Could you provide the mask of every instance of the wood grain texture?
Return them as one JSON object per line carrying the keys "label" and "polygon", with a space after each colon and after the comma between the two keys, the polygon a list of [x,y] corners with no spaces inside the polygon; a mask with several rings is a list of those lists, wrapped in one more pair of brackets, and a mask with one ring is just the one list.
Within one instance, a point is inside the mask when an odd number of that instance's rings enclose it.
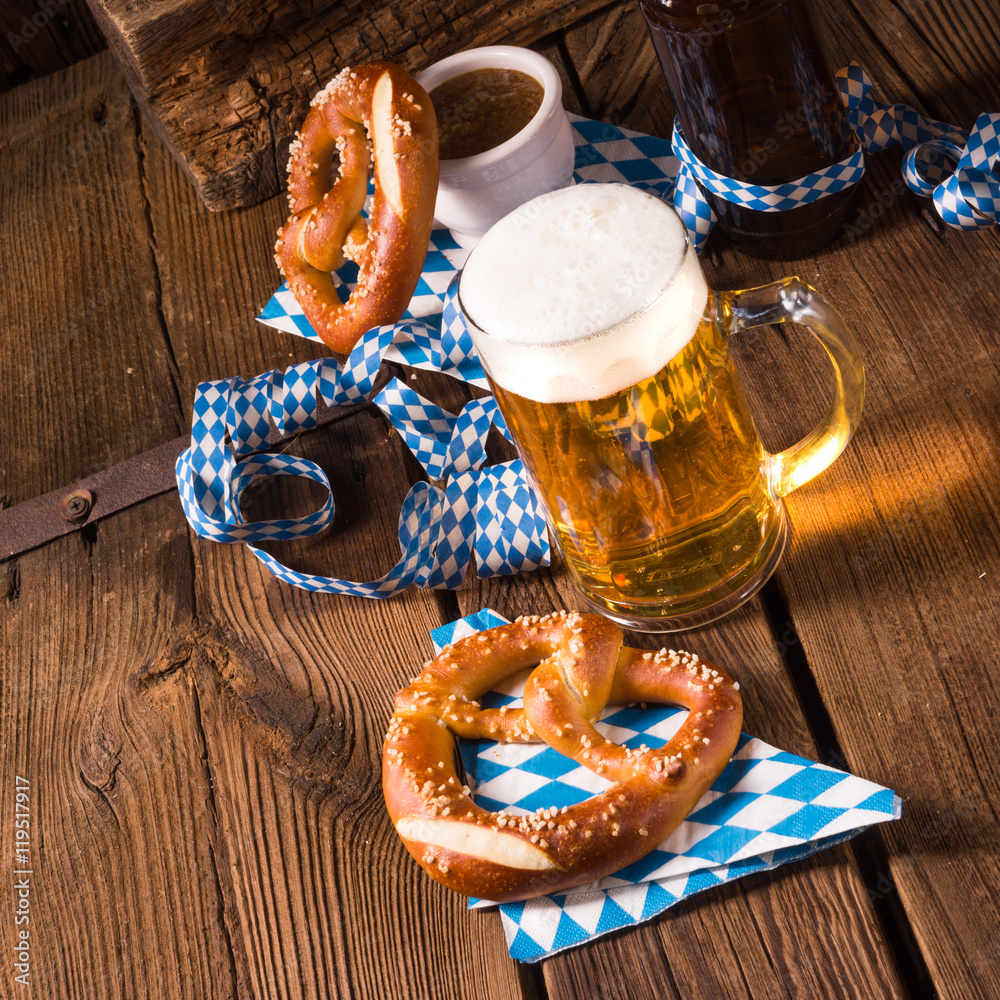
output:
{"label": "wood grain texture", "polygon": [[104,49],[107,43],[95,23],[85,0],[6,0],[0,10],[0,92],[63,69]]}
{"label": "wood grain texture", "polygon": [[[898,151],[873,157],[854,236],[795,266],[834,300],[861,344],[867,367],[867,395],[861,431],[834,468],[787,500],[795,536],[776,578],[795,626],[794,640],[812,673],[836,739],[851,769],[898,790],[904,799],[903,820],[878,829],[881,861],[868,889],[904,911],[940,997],[997,996],[989,970],[997,957],[993,894],[997,869],[997,703],[989,666],[1000,635],[999,592],[994,571],[1000,551],[998,525],[1000,350],[995,327],[1000,250],[997,232],[965,234],[928,225],[921,215],[928,204],[899,191]],[[966,43],[971,24],[986,40],[998,34],[996,14],[985,5],[928,4],[877,4],[848,18],[839,6],[823,4],[835,64],[853,56],[866,65],[882,99],[899,99],[968,127],[981,110],[998,106],[995,46]],[[819,411],[827,364],[819,353],[798,350],[796,338],[762,332],[736,348],[764,438],[788,444],[788,426],[805,429],[803,413]],[[764,264],[725,253],[716,274],[721,284],[756,284],[776,277],[794,265]]]}
{"label": "wood grain texture", "polygon": [[674,110],[638,5],[621,0],[608,9],[579,20],[565,32],[566,51],[582,92],[583,115],[667,138],[671,135]]}
{"label": "wood grain texture", "polygon": [[149,124],[185,170],[205,204],[214,210],[253,205],[277,193],[284,184],[288,147],[312,97],[341,67],[388,58],[415,72],[456,49],[455,39],[462,39],[461,48],[498,43],[527,44],[557,30],[589,11],[606,6],[609,0],[582,0],[566,5],[547,0],[477,3],[468,0],[429,4],[403,0],[373,8],[358,1],[288,5],[271,0],[237,4],[222,0],[178,0],[153,6],[132,4],[129,0],[90,0],[95,18],[105,32]]}
{"label": "wood grain texture", "polygon": [[[185,524],[174,499],[160,498],[114,519],[112,528],[61,539],[4,567],[5,576],[17,578],[0,609],[0,647],[4,666],[0,752],[4,779],[0,787],[5,842],[13,842],[13,775],[21,774],[31,782],[31,815],[30,990],[5,973],[0,983],[1,996],[85,997],[101,1000],[145,996],[236,997],[236,987],[222,919],[217,829],[196,697],[188,674],[179,670],[173,648],[191,629],[193,620],[191,564]],[[0,933],[5,951],[13,950],[14,921],[5,918]],[[1,869],[7,887],[12,883],[13,853],[4,850]]]}
{"label": "wood grain texture", "polygon": [[[489,604],[508,616],[574,604],[562,572],[479,582],[470,577],[456,595],[414,591],[388,602],[322,597],[281,585],[243,548],[196,542],[167,496],[0,566],[0,832],[10,828],[11,775],[23,772],[38,790],[35,994],[72,1000],[136,997],[728,997],[918,996],[899,952],[891,953],[868,894],[898,901],[942,997],[996,996],[997,700],[989,685],[999,628],[997,233],[936,235],[920,216],[921,203],[893,193],[898,154],[873,159],[857,235],[793,267],[833,297],[860,339],[869,365],[868,403],[862,431],[832,470],[787,501],[795,535],[771,596],[788,607],[787,622],[755,601],[727,620],[680,641],[729,667],[742,680],[748,730],[814,759],[841,749],[851,770],[898,789],[906,798],[903,820],[868,835],[881,867],[862,866],[850,846],[704,894],[634,928],[528,969],[508,958],[497,914],[465,912],[463,900],[426,879],[402,848],[383,811],[377,769],[392,694],[427,656],[434,625]],[[15,254],[2,277],[1,326],[11,376],[0,381],[2,495],[37,494],[181,432],[199,379],[254,373],[316,356],[308,345],[252,321],[279,281],[269,255],[274,232],[284,215],[283,198],[225,215],[210,214],[145,121],[106,54],[0,97],[4,233]],[[969,125],[979,110],[996,107],[996,15],[975,0],[878,0],[868,8],[821,2],[835,61],[856,55],[877,81],[881,95]],[[373,410],[300,438],[288,447],[320,463],[333,482],[338,509],[335,533],[276,549],[292,566],[356,579],[375,579],[396,560],[397,506],[417,472],[397,437]],[[544,49],[557,61],[575,110],[666,135],[673,113],[634,4],[567,7],[554,16],[584,18]],[[732,343],[763,438],[771,448],[786,447],[823,411],[827,364],[799,330],[747,332]],[[763,283],[791,266],[751,261],[723,248],[705,265],[716,287]],[[357,45],[409,37],[382,12],[359,15],[348,3]],[[250,502],[264,513],[310,504],[301,485],[283,482]],[[444,377],[419,376],[418,390],[456,410],[466,391]],[[803,705],[793,682],[803,668],[819,692]],[[452,47],[443,18],[422,52]],[[157,4],[166,26],[184,3]],[[465,12],[464,31],[496,9]],[[986,40],[982,48],[963,42],[971,26]],[[10,921],[2,921],[0,945],[10,953]],[[564,21],[522,27],[525,38]],[[45,189],[57,181],[64,200],[57,205]]]}
{"label": "wood grain texture", "polygon": [[[995,736],[996,702],[987,665],[1000,638],[999,590],[994,572],[1000,540],[997,531],[1000,358],[995,322],[1000,246],[996,231],[973,235],[948,231],[934,240],[902,205],[859,246],[854,264],[867,289],[858,323],[871,346],[872,376],[865,423],[870,434],[854,456],[865,493],[831,538],[826,514],[809,505],[809,522],[819,514],[816,543],[802,554],[802,572],[781,581],[798,624],[802,607],[803,638],[816,637],[808,656],[846,753],[853,759],[878,759],[908,800],[904,823],[887,833],[887,889],[905,905],[941,996],[995,996],[998,990],[988,971],[996,960],[995,929],[988,886],[996,877],[997,743]],[[898,77],[891,63],[875,64],[887,93],[913,85],[915,102],[967,127],[980,111],[998,106],[996,39],[1000,24],[991,5],[928,5],[904,28],[922,40],[932,36],[934,58],[921,61],[903,53]],[[843,634],[831,637],[814,601],[845,571],[857,589],[859,606],[885,608],[879,616],[845,615]],[[860,676],[839,664],[845,644],[878,669]],[[872,31],[880,38],[891,9],[879,6]],[[920,296],[899,295],[899,285],[923,288]],[[969,851],[984,851],[990,860],[973,864]],[[823,568],[807,587],[801,573]],[[965,44],[970,29],[985,45]]]}
{"label": "wood grain texture", "polygon": [[137,119],[131,96],[109,55],[103,54],[0,96],[0,201],[4,206],[0,226],[4,246],[21,248],[7,255],[0,276],[0,339],[10,376],[0,380],[0,422],[4,428],[0,474],[0,495],[14,503],[55,489],[182,433],[171,355],[158,307],[158,282],[147,203],[142,187],[142,155],[136,135]]}
{"label": "wood grain texture", "polygon": [[154,251],[161,284],[162,309],[177,366],[180,397],[186,409],[191,407],[198,382],[238,374],[247,377],[326,354],[322,346],[257,323],[255,317],[283,281],[272,259],[276,233],[287,217],[287,202],[283,194],[255,207],[230,213],[214,213],[205,208],[179,167],[143,120],[140,139],[145,165],[144,184],[155,240]]}
{"label": "wood grain texture", "polygon": [[[887,877],[906,907],[942,996],[996,995],[984,976],[983,958],[991,956],[996,926],[979,918],[989,910],[996,869],[997,745],[994,722],[998,706],[988,667],[1000,636],[996,568],[1000,545],[997,529],[998,347],[995,330],[997,251],[982,238],[949,236],[941,244],[903,210],[849,260],[826,261],[823,275],[833,288],[862,280],[866,292],[844,306],[867,354],[869,386],[863,429],[839,467],[789,501],[798,537],[778,577],[840,743],[853,766],[874,768],[873,779],[898,788],[905,801],[903,821],[884,832],[890,859]],[[899,274],[922,275],[930,296],[939,294],[940,314],[899,296]],[[780,368],[771,373],[778,381],[793,374]],[[949,283],[933,278],[945,274],[957,276]],[[991,277],[977,288],[984,268]]]}

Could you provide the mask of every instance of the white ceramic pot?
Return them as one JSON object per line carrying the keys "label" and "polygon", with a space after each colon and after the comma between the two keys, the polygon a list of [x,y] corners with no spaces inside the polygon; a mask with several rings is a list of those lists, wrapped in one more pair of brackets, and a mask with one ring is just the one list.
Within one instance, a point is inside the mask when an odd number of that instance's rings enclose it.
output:
{"label": "white ceramic pot", "polygon": [[529,123],[512,138],[489,150],[469,157],[441,161],[435,215],[438,222],[448,227],[463,245],[472,245],[498,220],[532,197],[573,183],[574,147],[570,124],[562,103],[561,79],[550,61],[529,49],[513,46],[488,46],[457,53],[430,66],[415,78],[428,93],[451,77],[482,68],[515,69],[530,75],[543,86],[542,103]]}

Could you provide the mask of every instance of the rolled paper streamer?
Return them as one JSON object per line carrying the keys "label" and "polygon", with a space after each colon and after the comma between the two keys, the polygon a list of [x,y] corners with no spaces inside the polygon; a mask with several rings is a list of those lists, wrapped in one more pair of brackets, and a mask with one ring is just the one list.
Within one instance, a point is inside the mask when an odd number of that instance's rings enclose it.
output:
{"label": "rolled paper streamer", "polygon": [[872,154],[899,144],[906,154],[902,168],[905,181],[916,194],[931,198],[944,223],[966,232],[996,224],[1000,215],[1000,179],[993,170],[1000,161],[1000,114],[987,113],[980,115],[970,133],[943,121],[928,118],[908,105],[879,103],[870,96],[872,81],[857,63],[851,63],[836,72],[838,87],[859,145],[856,152],[837,164],[777,186],[751,184],[721,175],[697,158],[685,140],[679,121],[675,120],[670,144],[680,164],[675,183],[662,186],[683,220],[696,250],[702,250],[715,220],[707,194],[750,209],[767,212],[786,211],[821,199],[857,183],[865,173],[864,152]]}
{"label": "rolled paper streamer", "polygon": [[996,224],[1000,215],[1000,180],[993,171],[1000,160],[1000,113],[984,113],[978,117],[970,133],[946,122],[927,118],[905,104],[888,105],[871,98],[872,81],[856,62],[837,71],[838,84],[850,118],[867,151],[873,153],[899,144],[905,152],[902,169],[907,185],[918,195],[932,197],[935,209],[946,224],[961,231],[970,231]]}
{"label": "rolled paper streamer", "polygon": [[[689,186],[689,177],[698,183],[694,185],[733,204],[753,210],[767,212],[781,212],[820,200],[857,183],[866,171],[862,147],[845,159],[821,170],[782,184],[771,186],[751,184],[726,177],[711,169],[694,154],[684,138],[679,119],[675,119],[672,138],[672,147],[681,164],[677,184]],[[685,216],[685,207],[678,207],[678,211],[688,230],[696,250],[700,250],[707,236],[695,223],[694,231]]]}
{"label": "rolled paper streamer", "polygon": [[943,140],[931,140],[913,148],[905,155],[902,166],[903,176],[909,188],[917,194],[926,197],[932,197],[935,189],[954,169],[960,156],[960,152],[954,144]]}
{"label": "rolled paper streamer", "polygon": [[[387,351],[397,343],[412,361],[423,362],[477,384],[484,378],[457,310],[454,283],[448,293],[442,328],[414,319],[370,330],[342,365],[329,357],[247,379],[233,378],[200,384],[196,393],[191,444],[178,459],[176,471],[182,507],[198,537],[224,542],[244,542],[267,568],[285,582],[315,592],[384,598],[411,587],[458,588],[473,552],[480,576],[507,575],[549,565],[550,553],[546,526],[519,460],[482,469],[490,425],[509,436],[492,396],[473,400],[457,415],[446,412],[396,379],[374,396],[375,379]],[[284,435],[315,427],[319,398],[333,407],[370,399],[383,410],[433,480],[446,480],[444,490],[429,483],[416,483],[404,500],[398,524],[400,559],[381,579],[357,582],[297,572],[257,547],[260,542],[308,537],[325,529],[333,522],[334,502],[329,478],[316,463],[286,454],[258,453],[266,445],[271,424]],[[324,503],[305,517],[253,522],[244,521],[240,500],[248,487],[262,478],[280,475],[301,476],[322,485],[328,494]]]}
{"label": "rolled paper streamer", "polygon": [[[409,586],[458,587],[472,552],[481,576],[522,572],[550,562],[546,527],[519,462],[482,469],[489,425],[507,432],[491,398],[475,400],[458,415],[449,414],[396,380],[374,396],[375,379],[385,358],[424,370],[441,371],[477,387],[488,387],[458,308],[454,277],[458,268],[446,255],[458,248],[446,229],[433,231],[430,251],[407,320],[368,331],[343,364],[328,357],[246,379],[232,378],[200,384],[195,399],[191,446],[178,459],[176,470],[183,511],[199,537],[256,545],[264,540],[302,538],[322,531],[332,523],[334,507],[329,480],[316,464],[288,455],[260,455],[273,428],[286,435],[314,426],[318,398],[333,407],[371,400],[383,410],[434,480],[445,480],[444,488],[418,483],[405,500],[399,526],[401,558],[381,580],[359,583],[297,573],[254,546],[253,553],[284,581],[309,589],[384,598]],[[995,224],[1000,216],[1000,114],[980,114],[971,133],[926,117],[904,104],[884,104],[871,98],[872,83],[860,66],[853,62],[835,75],[860,147],[870,154],[899,144],[905,152],[902,170],[909,188],[929,198],[946,224],[967,231]],[[720,176],[695,158],[676,123],[672,142],[577,118],[577,180],[626,180],[650,188],[675,205],[697,250],[702,249],[716,219],[706,192],[760,211],[784,211],[823,197],[858,181],[865,171],[862,150],[824,170],[775,187],[749,184]],[[321,484],[329,494],[325,502],[306,517],[247,523],[240,510],[241,495],[256,479],[276,475],[300,475]],[[280,288],[259,318],[305,338],[318,339]]]}

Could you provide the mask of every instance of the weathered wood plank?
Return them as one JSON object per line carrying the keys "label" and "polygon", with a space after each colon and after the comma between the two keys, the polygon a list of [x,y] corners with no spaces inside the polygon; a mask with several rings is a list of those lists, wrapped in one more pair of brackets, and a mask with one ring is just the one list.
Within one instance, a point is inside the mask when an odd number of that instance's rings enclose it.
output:
{"label": "weathered wood plank", "polygon": [[[812,258],[792,264],[756,262],[727,250],[706,268],[718,288],[759,284],[794,270],[831,296],[860,340],[867,364],[868,388],[862,431],[833,469],[786,501],[795,534],[777,578],[794,624],[788,639],[810,667],[832,721],[832,734],[853,770],[899,790],[905,801],[903,821],[879,828],[875,841],[887,855],[869,891],[898,899],[926,961],[935,988],[942,997],[998,995],[988,971],[997,956],[989,886],[996,882],[996,709],[987,669],[1000,634],[996,580],[991,581],[998,554],[998,471],[996,284],[1000,254],[999,234],[936,233],[920,216],[928,204],[900,190],[897,151],[872,158],[863,205],[843,240]],[[966,43],[970,24],[986,39],[997,37],[996,15],[983,4],[878,4],[862,11],[820,4],[835,66],[856,57],[876,81],[876,97],[906,102],[967,127],[981,110],[1000,106],[994,62],[995,46]],[[829,392],[826,360],[804,334],[761,331],[743,335],[732,343],[763,438],[775,450],[798,438],[822,410]]]}
{"label": "weathered wood plank", "polygon": [[581,19],[565,32],[566,46],[576,77],[583,92],[583,114],[602,121],[669,138],[674,116],[673,106],[637,4],[619,2],[605,10]]}
{"label": "weathered wood plank", "polygon": [[[237,991],[225,927],[220,883],[229,875],[220,857],[213,793],[192,679],[182,668],[194,621],[192,572],[186,527],[174,499],[160,497],[93,530],[54,542],[3,567],[5,599],[0,604],[0,690],[0,759],[5,778],[0,787],[5,841],[13,843],[13,789],[15,773],[30,781],[30,979],[32,996],[100,999],[167,996],[209,998],[235,997]],[[12,953],[15,924],[8,918],[0,930],[5,953]],[[3,880],[10,887],[15,859],[12,850],[3,851]],[[2,990],[4,997],[20,992],[7,967]]]}
{"label": "weathered wood plank", "polygon": [[609,0],[586,0],[567,6],[547,0],[519,0],[515,3],[422,3],[406,0],[372,9],[356,0],[342,4],[320,3],[305,8],[264,0],[238,5],[209,0],[181,0],[167,4],[137,6],[127,0],[90,0],[94,15],[104,31],[152,128],[186,171],[205,204],[214,210],[257,204],[283,187],[288,147],[314,93],[343,66],[379,59],[392,59],[414,72],[460,47],[502,43],[527,44],[553,32],[588,12],[606,6]]}
{"label": "weathered wood plank", "polygon": [[165,340],[158,303],[158,282],[142,180],[142,158],[136,135],[137,119],[133,101],[109,54],[103,54],[0,96],[0,150],[5,168],[0,174],[0,233],[5,246],[19,249],[7,255],[0,276],[0,340],[10,377],[0,380],[0,422],[4,428],[0,471],[0,494],[13,503],[47,492],[181,434],[180,406],[173,384],[173,363]]}
{"label": "weathered wood plank", "polygon": [[146,190],[160,276],[163,314],[176,363],[180,400],[189,415],[198,382],[239,374],[247,377],[327,354],[322,346],[257,323],[255,317],[283,281],[273,261],[273,243],[288,213],[285,195],[237,213],[212,213],[203,205],[177,165],[143,119],[140,142],[144,157]]}
{"label": "weathered wood plank", "polygon": [[[885,875],[904,903],[941,996],[995,996],[995,982],[984,973],[984,956],[991,957],[996,927],[980,917],[991,907],[989,885],[996,880],[996,769],[1000,752],[994,737],[997,705],[988,667],[1000,635],[999,592],[993,570],[999,557],[998,510],[997,343],[992,319],[999,305],[993,278],[976,287],[986,258],[992,276],[1000,263],[995,238],[951,234],[941,243],[902,206],[850,253],[823,261],[824,282],[837,289],[868,358],[869,386],[863,430],[838,467],[789,501],[798,537],[777,577],[846,757],[856,766],[874,768],[873,778],[897,788],[905,798],[904,821],[883,832],[891,859]],[[944,274],[957,276],[939,301],[948,303],[946,316],[920,306],[915,289],[920,282],[926,304]],[[779,383],[790,371],[777,365],[770,374]]]}
{"label": "weathered wood plank", "polygon": [[[798,515],[803,541],[778,577],[839,740],[850,761],[870,760],[907,800],[903,822],[884,832],[888,855],[882,889],[903,903],[941,997],[995,996],[996,924],[990,887],[998,879],[996,817],[1000,796],[995,778],[1000,752],[994,733],[997,704],[988,667],[1000,636],[1000,594],[994,572],[1000,550],[997,453],[1000,446],[996,273],[1000,272],[999,233],[932,235],[905,198],[892,201],[895,161],[886,154],[870,186],[864,232],[852,251],[823,266],[831,287],[843,287],[858,335],[870,359],[864,432],[843,467],[800,499]],[[1000,106],[995,50],[1000,24],[992,5],[969,3],[893,7],[882,2],[863,14],[863,23],[873,39],[868,69],[887,99],[899,97],[967,128],[979,112]],[[893,59],[879,51],[892,43]]]}
{"label": "weathered wood plank", "polygon": [[865,66],[875,85],[874,97],[890,102],[902,101],[916,107],[925,114],[969,129],[978,113],[995,109],[1000,99],[996,57],[1000,34],[995,6],[986,0],[879,0],[871,5],[851,3],[848,9],[833,0],[821,0],[816,5],[827,34],[829,52],[836,67],[853,59]]}
{"label": "weathered wood plank", "polygon": [[[215,622],[210,638],[217,662],[198,674],[203,707],[202,718],[234,880],[232,934],[246,960],[246,977],[253,996],[462,998],[470,996],[522,997],[516,965],[506,956],[497,914],[467,914],[464,900],[428,880],[407,855],[385,814],[380,781],[381,741],[395,695],[426,657],[430,630],[443,621],[438,594],[412,590],[387,602],[310,595],[275,581],[245,550],[202,543],[195,548],[197,602],[202,619]],[[387,435],[381,416],[368,410],[296,443],[297,452],[318,461],[330,474],[339,508],[335,534],[313,542],[281,547],[286,560],[297,568],[363,580],[377,578],[398,558],[395,517],[408,485],[399,437]]]}
{"label": "weathered wood plank", "polygon": [[0,46],[0,92],[65,68],[106,48],[107,43],[96,25],[85,0],[8,0],[0,8],[0,36],[6,44]]}

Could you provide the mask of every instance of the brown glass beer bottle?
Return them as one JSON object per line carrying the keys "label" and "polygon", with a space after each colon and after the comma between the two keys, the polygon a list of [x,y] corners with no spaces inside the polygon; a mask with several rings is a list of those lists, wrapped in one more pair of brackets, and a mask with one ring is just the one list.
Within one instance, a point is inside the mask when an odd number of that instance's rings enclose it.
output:
{"label": "brown glass beer bottle", "polygon": [[[694,154],[719,174],[751,183],[774,186],[840,162],[856,150],[855,141],[812,17],[809,0],[723,0],[714,4],[697,0],[639,0],[685,136]],[[721,227],[737,250],[753,256],[791,260],[811,253],[840,236],[846,219],[854,213],[862,190],[856,185],[807,205],[780,212],[752,210],[709,195]]]}

